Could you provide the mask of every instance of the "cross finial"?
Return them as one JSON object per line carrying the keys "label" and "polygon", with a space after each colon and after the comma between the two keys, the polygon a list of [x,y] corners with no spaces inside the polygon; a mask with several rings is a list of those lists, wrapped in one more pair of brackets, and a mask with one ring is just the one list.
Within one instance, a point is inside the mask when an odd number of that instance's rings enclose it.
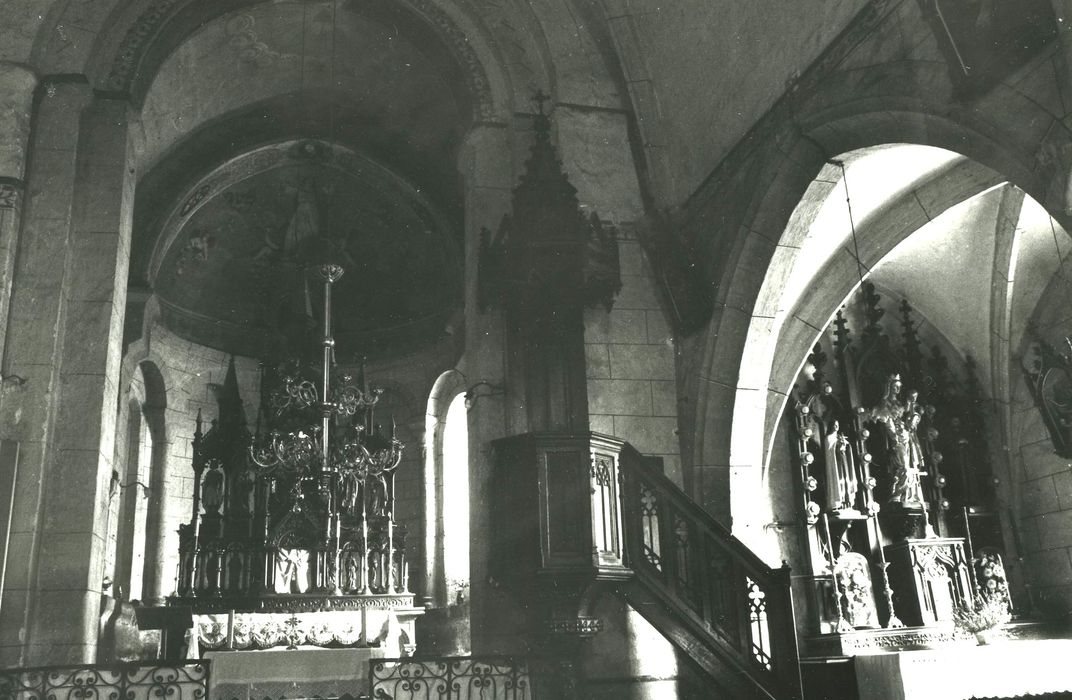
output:
{"label": "cross finial", "polygon": [[534,94],[533,100],[536,104],[540,115],[544,115],[544,103],[550,100],[550,97],[543,92],[541,88]]}

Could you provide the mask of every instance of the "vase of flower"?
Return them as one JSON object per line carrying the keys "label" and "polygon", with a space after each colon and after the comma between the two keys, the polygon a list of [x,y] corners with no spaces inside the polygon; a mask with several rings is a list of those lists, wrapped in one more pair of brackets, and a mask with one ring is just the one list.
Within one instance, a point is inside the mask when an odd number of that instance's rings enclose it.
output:
{"label": "vase of flower", "polygon": [[1005,638],[1003,626],[1011,620],[1007,599],[1003,596],[975,596],[970,606],[966,605],[959,608],[954,614],[954,621],[958,630],[970,635],[974,635],[979,645],[986,645]]}

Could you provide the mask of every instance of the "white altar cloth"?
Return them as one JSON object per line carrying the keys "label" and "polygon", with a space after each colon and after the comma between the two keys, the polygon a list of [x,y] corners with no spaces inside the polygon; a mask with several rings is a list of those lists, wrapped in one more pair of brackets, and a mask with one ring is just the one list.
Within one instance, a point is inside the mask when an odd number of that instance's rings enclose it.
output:
{"label": "white altar cloth", "polygon": [[1007,640],[984,646],[965,644],[938,649],[855,656],[855,663],[860,700],[968,700],[972,698],[1013,698],[1072,690],[1072,640]]}
{"label": "white altar cloth", "polygon": [[368,692],[369,661],[373,658],[381,658],[387,655],[382,648],[353,648],[349,649],[316,649],[249,651],[221,651],[207,652],[204,657],[211,660],[210,700],[260,700],[266,697],[277,698],[339,697],[344,694],[355,696]]}

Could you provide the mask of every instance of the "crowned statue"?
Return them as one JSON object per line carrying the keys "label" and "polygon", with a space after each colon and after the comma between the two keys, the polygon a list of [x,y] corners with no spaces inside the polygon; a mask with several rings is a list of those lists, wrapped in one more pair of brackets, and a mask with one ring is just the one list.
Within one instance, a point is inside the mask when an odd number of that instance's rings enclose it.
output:
{"label": "crowned statue", "polygon": [[888,377],[882,400],[871,412],[870,418],[883,427],[889,448],[887,465],[892,481],[889,502],[913,510],[926,507],[920,478],[926,475],[924,458],[918,435],[921,412],[917,403],[918,392],[912,391],[904,402],[900,398],[902,383],[899,375],[893,374]]}

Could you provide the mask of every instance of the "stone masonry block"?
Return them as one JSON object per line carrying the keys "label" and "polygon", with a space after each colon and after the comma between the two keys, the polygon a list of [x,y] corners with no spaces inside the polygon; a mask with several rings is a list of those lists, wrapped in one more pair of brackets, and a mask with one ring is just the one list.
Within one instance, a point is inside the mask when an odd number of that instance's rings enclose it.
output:
{"label": "stone masonry block", "polygon": [[60,380],[60,391],[51,398],[60,403],[57,422],[56,443],[60,448],[91,450],[95,453],[100,445],[103,414],[105,410],[115,411],[114,406],[105,407],[103,396],[105,388],[105,375],[101,374],[63,374]]}
{"label": "stone masonry block", "polygon": [[[111,344],[109,334],[113,318],[113,305],[108,301],[70,301],[68,307],[68,312],[66,316],[65,338],[63,356],[63,371],[65,376],[73,375],[92,375],[107,376]],[[104,382],[97,382],[99,387]]]}
{"label": "stone masonry block", "polygon": [[1032,554],[1028,557],[1028,564],[1034,584],[1042,586],[1067,584],[1072,583],[1072,561],[1070,561],[1069,550],[1064,548],[1043,551]]}
{"label": "stone masonry block", "polygon": [[601,344],[587,344],[585,347],[586,369],[586,375],[589,379],[598,378],[604,378],[609,379],[611,375],[610,368],[609,350],[607,345]]}
{"label": "stone masonry block", "polygon": [[1058,507],[1062,510],[1072,510],[1072,470],[1068,470],[1053,475],[1053,479],[1058,501]]}
{"label": "stone masonry block", "polygon": [[95,502],[98,492],[98,481],[110,475],[110,465],[97,450],[63,449],[56,454],[47,477],[50,482],[63,485],[63,489],[51,489],[41,505],[45,510],[44,528],[46,532],[91,532],[100,525],[96,521],[97,512]]}
{"label": "stone masonry block", "polygon": [[15,372],[26,379],[26,383],[20,386],[8,383],[0,387],[0,428],[7,437],[18,440],[22,443],[36,443],[45,439],[47,426],[45,415],[49,401],[49,394],[33,389],[37,387],[49,387],[52,370],[50,366],[38,364],[12,363]]}
{"label": "stone masonry block", "polygon": [[1072,609],[1072,585],[1064,585],[1062,586],[1040,587],[1035,590],[1039,600],[1039,607],[1044,610],[1065,611]]}
{"label": "stone masonry block", "polygon": [[1054,453],[1053,445],[1048,438],[1037,442],[1020,446],[1020,455],[1027,479],[1036,479],[1047,475],[1051,475],[1068,469],[1068,461],[1061,458]]}
{"label": "stone masonry block", "polygon": [[608,313],[601,308],[585,310],[585,342],[593,343],[643,344],[647,342],[647,326],[646,311],[633,309],[615,309]]}
{"label": "stone masonry block", "polygon": [[92,590],[99,593],[99,580],[92,580],[100,574],[100,566],[105,548],[103,541],[91,532],[63,533],[46,533],[42,536],[38,578],[41,591],[81,591]]}
{"label": "stone masonry block", "polygon": [[22,231],[15,278],[20,289],[35,290],[61,287],[63,281],[65,256],[67,252],[67,220],[44,219],[36,218],[33,222],[25,224]]}
{"label": "stone masonry block", "polygon": [[640,244],[634,241],[625,241],[619,240],[619,260],[621,275],[625,277],[645,275],[649,274],[644,265],[644,254]]}
{"label": "stone masonry block", "polygon": [[677,434],[677,418],[657,417],[614,416],[614,435],[629,442],[639,451],[646,454],[678,454],[680,450],[680,445]]}
{"label": "stone masonry block", "polygon": [[82,168],[79,171],[79,185],[75,192],[76,205],[73,212],[77,226],[93,231],[119,230],[123,216],[124,171],[122,162],[114,165]]}
{"label": "stone masonry block", "polygon": [[78,230],[71,241],[75,264],[72,269],[71,282],[68,286],[67,298],[88,301],[112,301],[115,297],[120,236],[116,231],[84,231]]}
{"label": "stone masonry block", "polygon": [[1040,550],[1037,517],[1024,517],[1020,523],[1020,529],[1021,541],[1025,552],[1031,552]]}
{"label": "stone masonry block", "polygon": [[684,489],[684,478],[682,465],[680,455],[660,455],[663,461],[663,473],[680,488]]}
{"label": "stone masonry block", "polygon": [[[41,101],[37,109],[37,119],[33,126],[32,136],[35,143],[72,151],[77,147],[79,133],[78,122],[82,111],[92,96],[91,88],[88,83],[54,83],[51,89]],[[37,154],[35,149],[34,155],[35,159]]]}
{"label": "stone masonry block", "polygon": [[[701,376],[705,379],[728,385],[736,385],[739,374],[741,353],[751,321],[751,316],[745,311],[732,307],[723,307],[719,318],[711,323],[717,323],[717,343],[714,356],[716,360],[709,366],[700,368]],[[729,360],[723,358],[735,358]]]}
{"label": "stone masonry block", "polygon": [[17,368],[27,364],[51,365],[53,348],[56,337],[56,323],[59,299],[59,288],[45,290],[17,289],[12,296],[12,302],[7,340],[8,344],[7,352],[12,366]]}
{"label": "stone masonry block", "polygon": [[33,156],[33,166],[29,173],[26,210],[32,221],[36,222],[47,219],[58,220],[64,222],[68,220],[72,195],[74,190],[75,153],[73,151],[53,148],[35,148]]}
{"label": "stone masonry block", "polygon": [[661,416],[677,416],[677,393],[676,382],[672,381],[651,381],[653,415]]}
{"label": "stone masonry block", "polygon": [[1025,515],[1032,515],[1048,513],[1058,510],[1058,500],[1053,478],[1049,476],[1025,482],[1022,487],[1022,507]]}
{"label": "stone masonry block", "polygon": [[663,344],[672,345],[674,342],[674,334],[666,317],[662,310],[650,310],[646,311],[648,342],[655,344]]}
{"label": "stone masonry block", "polygon": [[1041,549],[1051,549],[1072,546],[1072,511],[1063,511],[1039,516],[1037,520]]}
{"label": "stone masonry block", "polygon": [[648,416],[652,415],[652,398],[650,382],[645,380],[614,380],[588,380],[588,403],[590,412],[597,414]]}
{"label": "stone masonry block", "polygon": [[10,646],[21,644],[25,639],[26,631],[23,626],[26,610],[28,591],[21,589],[12,589],[5,584],[5,588],[0,606],[0,663],[7,667],[18,666],[17,658],[13,661],[6,658],[5,649]]}
{"label": "stone masonry block", "polygon": [[642,275],[622,276],[623,287],[614,301],[614,310],[631,309],[659,309],[658,297],[654,282],[650,277]]}
{"label": "stone masonry block", "polygon": [[591,431],[608,435],[613,435],[614,431],[613,416],[607,415],[593,415],[589,415],[589,426]]}
{"label": "stone masonry block", "polygon": [[[32,558],[35,536],[34,532],[12,532],[9,539],[4,584],[5,595],[7,590],[24,590],[30,588],[31,584],[29,566]],[[3,627],[0,623],[0,644],[4,643],[3,638]],[[0,617],[3,613],[3,606],[0,604]]]}
{"label": "stone masonry block", "polygon": [[76,639],[96,641],[100,599],[100,593],[92,591],[56,590],[40,592],[38,598],[38,614],[34,622],[34,643],[45,647],[39,651],[48,655],[39,662],[50,664],[78,663],[83,660],[80,655],[82,651],[81,645],[69,644]]}
{"label": "stone masonry block", "polygon": [[11,522],[11,532],[34,532],[38,527],[38,517],[39,507],[38,498],[41,480],[40,472],[44,443],[33,441],[20,442],[18,470],[15,486],[15,491]]}
{"label": "stone masonry block", "polygon": [[611,377],[617,379],[644,379],[671,380],[675,379],[675,369],[673,349],[664,345],[609,345],[609,349],[611,373]]}

